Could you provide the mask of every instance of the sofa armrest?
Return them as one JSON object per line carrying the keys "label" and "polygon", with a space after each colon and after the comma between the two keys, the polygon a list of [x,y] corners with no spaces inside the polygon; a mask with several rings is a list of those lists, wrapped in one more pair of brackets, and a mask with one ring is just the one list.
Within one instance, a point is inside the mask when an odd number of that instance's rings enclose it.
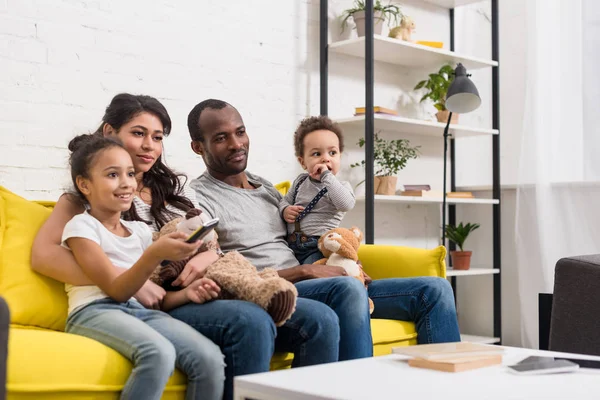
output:
{"label": "sofa armrest", "polygon": [[446,278],[446,267],[445,263],[446,253],[445,247],[439,246],[433,249],[425,249],[399,246],[385,245],[366,245],[362,244],[359,249],[359,258],[366,273],[373,279],[397,278],[427,276],[439,277]]}
{"label": "sofa armrest", "polygon": [[6,379],[8,347],[8,337],[10,320],[10,316],[8,306],[5,300],[0,296],[0,400],[4,400],[6,397]]}
{"label": "sofa armrest", "polygon": [[600,305],[600,255],[590,255],[565,258],[558,261],[555,268],[555,276],[549,344],[549,350],[585,354],[600,355]]}

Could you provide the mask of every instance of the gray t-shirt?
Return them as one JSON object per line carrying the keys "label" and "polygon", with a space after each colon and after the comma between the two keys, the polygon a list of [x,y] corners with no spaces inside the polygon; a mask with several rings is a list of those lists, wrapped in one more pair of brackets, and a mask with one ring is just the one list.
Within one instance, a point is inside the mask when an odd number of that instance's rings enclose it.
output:
{"label": "gray t-shirt", "polygon": [[234,187],[212,177],[209,173],[205,171],[203,175],[191,181],[190,186],[196,192],[196,200],[200,209],[205,212],[213,218],[218,217],[220,221],[216,229],[220,246],[224,252],[236,250],[244,256],[260,270],[266,267],[272,267],[276,269],[284,269],[299,265],[292,250],[288,246],[286,240],[286,223],[281,219],[278,206],[282,196],[271,183],[260,177],[246,172],[249,181],[256,189],[243,189]]}
{"label": "gray t-shirt", "polygon": [[[303,233],[308,236],[321,236],[328,231],[339,226],[346,212],[352,209],[355,204],[355,196],[351,186],[347,181],[339,181],[335,175],[330,171],[326,171],[322,174],[321,181],[317,181],[309,177],[307,173],[303,173],[296,178],[287,194],[280,202],[279,207],[281,215],[288,206],[293,205],[300,205],[306,207],[323,188],[327,188],[327,193],[318,201],[314,207],[300,222],[300,228]],[[295,224],[288,224],[288,233],[293,233],[295,229]],[[298,188],[294,203],[294,194],[297,186]],[[300,181],[303,182],[298,186]]]}

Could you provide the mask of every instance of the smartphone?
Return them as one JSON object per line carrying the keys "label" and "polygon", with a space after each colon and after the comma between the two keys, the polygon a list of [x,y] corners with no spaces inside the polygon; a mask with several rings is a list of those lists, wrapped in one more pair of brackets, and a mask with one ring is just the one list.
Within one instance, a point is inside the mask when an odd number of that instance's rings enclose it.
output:
{"label": "smartphone", "polygon": [[518,363],[518,364],[522,364],[534,362],[545,361],[549,359],[560,360],[566,360],[578,364],[582,368],[600,369],[600,360],[595,360],[579,359],[564,357],[553,357],[555,358],[550,357],[530,356]]}
{"label": "smartphone", "polygon": [[201,226],[186,239],[186,243],[192,243],[203,238],[215,228],[218,225],[219,219],[215,218],[208,221],[203,225]]}
{"label": "smartphone", "polygon": [[568,360],[557,360],[552,357],[530,357],[516,364],[508,367],[509,371],[518,374],[527,375],[560,373],[571,372],[575,371],[579,368],[578,364]]}
{"label": "smartphone", "polygon": [[[186,239],[186,243],[192,243],[197,241],[203,238],[215,228],[218,225],[219,219],[215,218],[208,221],[203,225],[201,226]],[[168,260],[164,260],[161,262],[161,266],[166,266],[172,261]]]}

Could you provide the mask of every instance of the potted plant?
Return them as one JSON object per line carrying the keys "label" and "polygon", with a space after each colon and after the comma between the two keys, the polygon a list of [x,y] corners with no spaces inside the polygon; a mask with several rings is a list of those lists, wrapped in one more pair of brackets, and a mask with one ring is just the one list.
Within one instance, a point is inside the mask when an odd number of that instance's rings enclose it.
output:
{"label": "potted plant", "polygon": [[462,222],[456,226],[450,225],[446,225],[445,237],[457,245],[460,251],[451,251],[452,263],[453,269],[460,270],[468,270],[470,267],[470,263],[472,251],[464,251],[464,243],[470,233],[480,227],[480,225],[468,223],[464,226]]}
{"label": "potted plant", "polygon": [[[408,160],[417,158],[419,146],[411,148],[409,140],[405,139],[389,140],[385,140],[379,137],[377,132],[374,138],[374,160],[376,167],[374,182],[375,194],[394,195],[396,190],[397,178],[396,174],[405,167]],[[362,162],[351,164],[351,167],[365,166],[365,160],[360,161]],[[364,138],[360,138],[357,144],[362,148],[365,144]]]}
{"label": "potted plant", "polygon": [[[376,0],[374,6],[374,15],[373,13],[374,21],[374,34],[381,34],[384,20],[388,18],[388,24],[394,21],[395,25],[398,25],[403,16],[399,6],[392,4],[383,5],[380,0]],[[356,26],[358,36],[361,37],[365,35],[365,0],[354,0],[353,7],[344,11],[342,14],[342,32],[349,18],[352,17]]]}
{"label": "potted plant", "polygon": [[[414,90],[418,90],[423,88],[427,89],[427,93],[424,94],[420,101],[422,102],[429,98],[434,102],[434,106],[438,111],[436,115],[438,122],[447,123],[449,112],[445,106],[445,100],[447,91],[454,78],[454,69],[449,65],[443,65],[437,73],[429,74],[429,79],[420,81],[415,87]],[[458,123],[458,114],[453,113],[451,123]]]}

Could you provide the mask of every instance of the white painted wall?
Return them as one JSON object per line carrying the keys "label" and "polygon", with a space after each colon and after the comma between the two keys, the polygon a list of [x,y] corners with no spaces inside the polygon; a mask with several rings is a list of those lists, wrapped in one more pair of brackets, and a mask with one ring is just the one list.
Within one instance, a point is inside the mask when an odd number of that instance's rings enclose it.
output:
{"label": "white painted wall", "polygon": [[[66,144],[73,135],[95,130],[106,106],[114,94],[124,91],[154,95],[164,102],[173,120],[173,133],[165,142],[167,162],[173,167],[195,177],[205,169],[200,158],[191,153],[186,125],[188,111],[200,100],[211,97],[229,101],[242,112],[251,140],[250,170],[275,182],[291,179],[300,171],[293,155],[292,134],[301,117],[319,112],[318,0],[270,0],[215,2],[189,0],[148,2],[141,0],[0,0],[0,184],[30,199],[56,199],[68,185]],[[501,0],[500,7],[502,182],[516,182],[516,165],[522,108],[524,43],[520,0]],[[378,205],[376,210],[377,242],[432,248],[439,243],[440,208],[432,205]],[[375,104],[399,110],[404,116],[434,120],[435,109],[429,104],[420,104],[412,88],[431,71],[412,71],[383,63],[376,63]],[[329,113],[334,117],[350,117],[355,106],[364,105],[364,61],[331,53]],[[456,50],[475,56],[491,58],[489,0],[456,9]],[[489,138],[459,139],[457,176],[459,185],[485,185],[491,183],[491,142]],[[410,138],[413,144],[422,146],[420,157],[399,174],[399,183],[430,183],[434,189],[441,189],[442,145],[441,138]],[[404,0],[402,9],[416,20],[414,39],[443,41],[449,49],[449,26],[448,11],[417,0]],[[472,71],[484,105],[474,113],[461,116],[461,123],[491,127],[491,71]],[[458,210],[467,219],[480,219],[486,228],[472,242],[477,245],[477,256],[490,258],[491,237],[484,233],[491,225],[491,208],[480,206]],[[460,304],[473,304],[491,299],[484,276],[459,283]],[[461,305],[461,323],[473,333],[491,334],[491,318]],[[341,34],[338,17],[352,0],[330,0],[330,41],[356,36],[351,28]],[[363,158],[355,143],[363,132],[347,130],[344,166]],[[365,225],[363,204],[347,215],[346,224]],[[361,170],[345,168],[341,176],[355,184],[364,178]],[[517,290],[508,273],[503,278],[503,291]],[[506,338],[514,337],[508,330],[510,316],[504,312]],[[504,236],[504,249],[509,248],[512,238]],[[364,193],[364,185],[356,189],[358,194]]]}

